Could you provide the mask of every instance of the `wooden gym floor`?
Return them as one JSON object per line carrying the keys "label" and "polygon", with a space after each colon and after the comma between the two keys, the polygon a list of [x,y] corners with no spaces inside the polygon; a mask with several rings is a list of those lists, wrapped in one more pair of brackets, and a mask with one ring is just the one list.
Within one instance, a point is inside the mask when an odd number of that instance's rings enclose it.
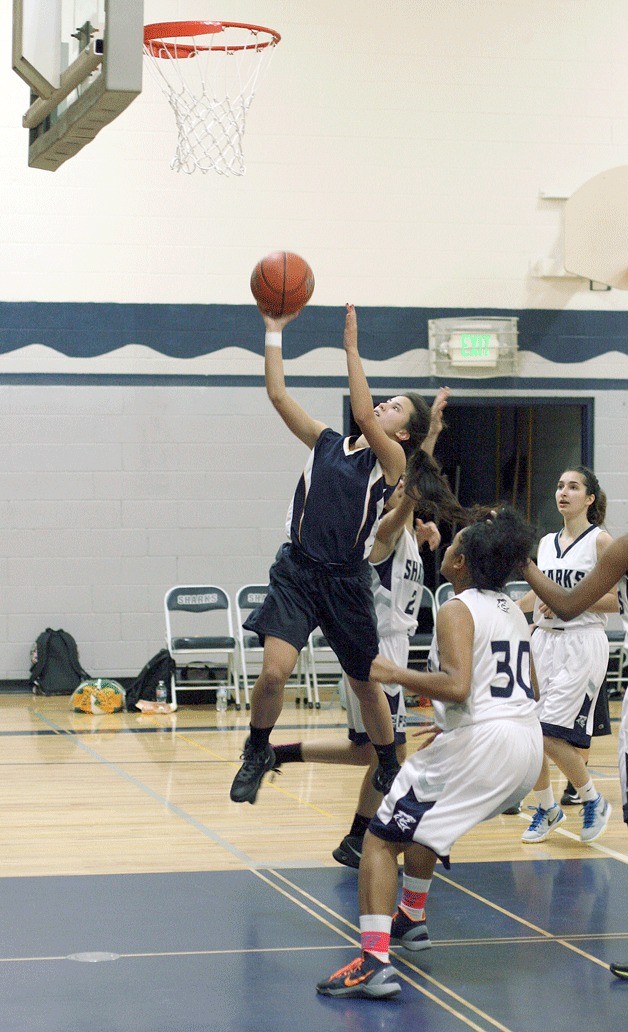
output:
{"label": "wooden gym floor", "polygon": [[[532,1032],[595,1028],[618,1032],[626,1027],[628,987],[608,972],[608,961],[628,958],[628,830],[622,821],[616,756],[619,703],[612,703],[613,737],[594,740],[590,763],[594,779],[615,808],[606,834],[588,847],[580,843],[578,807],[567,808],[567,822],[543,844],[525,847],[519,839],[529,816],[501,816],[466,835],[454,848],[450,873],[438,866],[427,907],[433,949],[412,956],[400,950],[394,958],[404,989],[397,1001],[331,1000],[316,995],[314,983],[354,957],[358,943],[356,873],[335,863],[330,853],[350,827],[362,771],[358,768],[295,764],[264,784],[255,807],[231,804],[227,794],[248,725],[248,714],[184,704],[175,715],[119,714],[98,718],[69,712],[69,699],[0,694],[2,920],[0,924],[0,1032],[285,1032],[449,1031],[464,1028]],[[344,713],[340,708],[297,709],[289,692],[274,740],[287,742],[318,735],[345,737]],[[425,719],[426,710],[410,710],[410,720]],[[555,791],[562,793],[563,777],[556,770]]]}

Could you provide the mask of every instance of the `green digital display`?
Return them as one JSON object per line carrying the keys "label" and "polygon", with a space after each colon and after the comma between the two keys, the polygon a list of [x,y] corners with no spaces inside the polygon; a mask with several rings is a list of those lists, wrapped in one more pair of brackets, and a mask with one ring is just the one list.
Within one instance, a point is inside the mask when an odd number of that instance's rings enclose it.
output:
{"label": "green digital display", "polygon": [[490,353],[489,349],[492,335],[487,333],[460,333],[460,354],[461,358],[470,359],[484,359],[489,358]]}

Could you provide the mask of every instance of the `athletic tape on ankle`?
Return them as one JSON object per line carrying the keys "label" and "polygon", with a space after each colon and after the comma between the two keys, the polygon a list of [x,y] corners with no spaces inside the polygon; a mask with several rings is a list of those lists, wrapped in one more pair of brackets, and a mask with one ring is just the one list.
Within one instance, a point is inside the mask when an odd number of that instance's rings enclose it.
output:
{"label": "athletic tape on ankle", "polygon": [[282,331],[266,331],[265,338],[265,346],[268,347],[282,348]]}

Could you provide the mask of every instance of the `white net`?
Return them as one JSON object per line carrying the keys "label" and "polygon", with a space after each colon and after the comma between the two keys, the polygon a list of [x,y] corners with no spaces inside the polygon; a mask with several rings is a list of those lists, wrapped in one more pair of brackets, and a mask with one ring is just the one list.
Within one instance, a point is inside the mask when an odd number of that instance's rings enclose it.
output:
{"label": "white net", "polygon": [[198,169],[204,173],[212,170],[223,175],[244,175],[245,169],[242,146],[247,113],[255,94],[259,79],[268,66],[280,36],[271,29],[233,23],[186,23],[146,26],[144,50],[152,73],[174,111],[179,141],[170,167],[189,174]]}

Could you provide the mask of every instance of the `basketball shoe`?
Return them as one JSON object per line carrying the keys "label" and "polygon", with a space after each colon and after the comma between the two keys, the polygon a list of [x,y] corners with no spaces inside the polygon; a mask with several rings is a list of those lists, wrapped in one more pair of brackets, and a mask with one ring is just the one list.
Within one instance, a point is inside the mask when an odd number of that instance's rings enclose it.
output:
{"label": "basketball shoe", "polygon": [[391,942],[398,944],[411,951],[417,951],[429,948],[432,946],[425,919],[413,920],[402,910],[398,909],[393,916],[391,931]]}
{"label": "basketball shoe", "polygon": [[526,843],[536,843],[544,841],[549,835],[553,831],[565,820],[565,815],[557,803],[551,809],[546,810],[539,806],[536,809],[531,823],[522,836],[522,841]]}
{"label": "basketball shoe", "polygon": [[568,782],[561,798],[561,806],[577,805],[582,804],[578,793],[575,789],[571,782]]}
{"label": "basketball shoe", "polygon": [[358,870],[360,862],[363,846],[363,836],[351,835],[346,835],[343,839],[340,844],[332,853],[333,858],[342,865]]}
{"label": "basketball shoe", "polygon": [[622,963],[618,962],[610,964],[610,971],[617,977],[624,980],[628,980],[628,961]]}
{"label": "basketball shoe", "polygon": [[605,830],[612,811],[611,806],[600,793],[596,800],[585,802],[583,806],[583,825],[580,837],[581,841],[586,842],[591,842],[598,838]]}
{"label": "basketball shoe", "polygon": [[363,952],[360,956],[333,974],[329,979],[319,982],[316,987],[318,993],[334,997],[360,997],[380,999],[386,999],[397,995],[401,990],[400,984],[392,980],[397,973],[393,967],[382,962],[372,954]]}
{"label": "basketball shoe", "polygon": [[382,767],[380,763],[372,775],[372,784],[374,788],[385,796],[390,790],[395,779],[401,768],[398,764],[390,767]]}
{"label": "basketball shoe", "polygon": [[232,801],[239,803],[245,802],[254,803],[264,775],[275,766],[275,756],[274,751],[268,743],[263,750],[255,750],[247,737],[242,755],[243,763],[233,781],[230,792],[230,797]]}

